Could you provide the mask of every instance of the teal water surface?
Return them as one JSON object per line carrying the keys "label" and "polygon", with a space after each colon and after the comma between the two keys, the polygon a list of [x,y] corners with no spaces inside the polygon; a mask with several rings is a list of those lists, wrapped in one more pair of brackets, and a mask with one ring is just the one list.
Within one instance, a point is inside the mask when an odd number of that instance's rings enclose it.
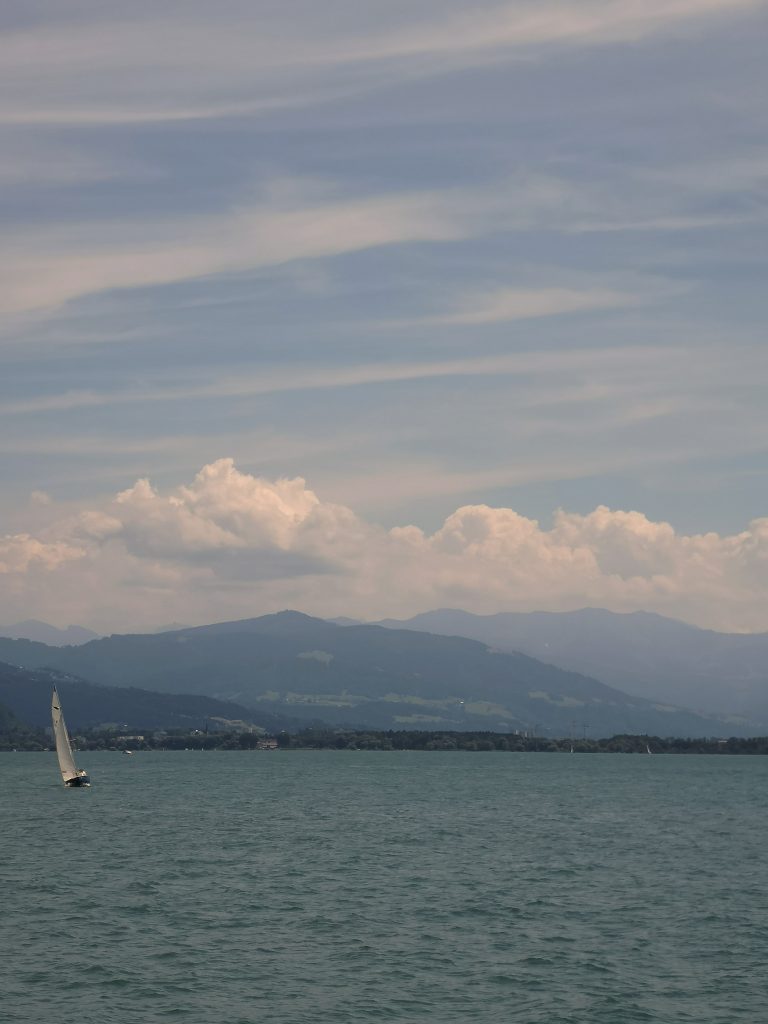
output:
{"label": "teal water surface", "polygon": [[2,872],[0,1018],[9,1024],[99,1024],[176,1021],[192,1024],[308,1024],[312,1022],[525,1022],[529,1024],[629,1024],[633,1022],[732,1024],[766,1020],[768,931],[768,829],[765,824],[768,759],[759,757],[655,756],[424,752],[188,752],[80,755],[94,782],[90,790],[66,790],[59,784],[54,754],[0,754],[0,863]]}

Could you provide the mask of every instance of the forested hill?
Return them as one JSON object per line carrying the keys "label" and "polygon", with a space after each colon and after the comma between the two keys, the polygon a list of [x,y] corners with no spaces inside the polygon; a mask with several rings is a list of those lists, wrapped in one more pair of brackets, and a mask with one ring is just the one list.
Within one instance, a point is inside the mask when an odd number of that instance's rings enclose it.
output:
{"label": "forested hill", "polygon": [[[0,663],[0,731],[7,731],[20,721],[26,725],[45,728],[51,725],[51,691],[55,684],[61,698],[66,720],[70,728],[90,728],[110,724],[121,727],[144,729],[203,729],[207,723],[230,722],[261,725],[267,730],[283,728],[287,723],[268,714],[258,715],[252,710],[235,704],[198,695],[168,695],[136,688],[118,688],[101,686],[52,670],[30,670]],[[8,720],[2,718],[4,709]]]}
{"label": "forested hill", "polygon": [[4,734],[13,730],[19,729],[23,724],[13,713],[10,708],[0,702],[0,734]]}
{"label": "forested hill", "polygon": [[258,618],[157,634],[108,636],[77,647],[52,648],[24,641],[0,640],[0,659],[33,668],[47,666],[110,686],[134,686],[167,693],[195,693],[233,701],[262,712],[336,724],[382,728],[533,730],[552,735],[567,735],[573,731],[595,736],[626,732],[666,735],[738,735],[745,727],[632,697],[584,675],[569,672],[521,654],[503,653],[477,641],[366,625],[340,626],[291,611]]}

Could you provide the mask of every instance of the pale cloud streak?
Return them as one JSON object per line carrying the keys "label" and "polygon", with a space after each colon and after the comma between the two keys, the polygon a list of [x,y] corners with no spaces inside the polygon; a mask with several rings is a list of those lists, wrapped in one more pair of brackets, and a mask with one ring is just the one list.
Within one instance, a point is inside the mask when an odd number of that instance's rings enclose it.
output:
{"label": "pale cloud streak", "polygon": [[235,398],[307,390],[324,390],[439,378],[554,373],[560,374],[565,370],[602,372],[651,366],[660,359],[677,364],[691,356],[690,350],[647,346],[626,346],[622,348],[585,348],[569,351],[531,351],[453,360],[374,363],[329,368],[321,366],[314,367],[265,369],[257,374],[245,372],[213,381],[191,381],[185,384],[125,391],[78,391],[0,403],[0,415],[19,415],[90,408],[107,405],[179,401],[208,398]]}
{"label": "pale cloud streak", "polygon": [[52,143],[48,141],[7,133],[2,139],[3,159],[0,165],[0,183],[3,187],[14,186],[77,186],[116,181],[152,181],[160,175],[156,169],[135,159],[121,159],[104,155],[97,155],[77,146]]}
{"label": "pale cloud streak", "polygon": [[506,288],[467,297],[455,311],[403,322],[408,326],[421,325],[471,326],[506,322],[605,309],[613,309],[637,305],[643,301],[639,295],[606,288],[582,288],[551,287],[547,288]]}
{"label": "pale cloud streak", "polygon": [[8,98],[0,106],[0,119],[11,124],[69,123],[74,124],[124,123],[251,114],[292,106],[307,106],[414,76],[420,77],[484,65],[553,46],[570,48],[640,41],[660,33],[740,15],[763,6],[758,0],[585,0],[579,3],[517,1],[475,6],[470,14],[459,5],[416,3],[400,18],[390,5],[366,4],[366,25],[361,27],[358,4],[336,3],[334,9],[305,3],[280,15],[253,5],[227,4],[216,8],[215,17],[199,5],[174,5],[151,17],[139,7],[128,20],[110,19],[100,6],[89,19],[8,31],[0,40],[0,94]]}
{"label": "pale cloud streak", "polygon": [[54,307],[77,297],[111,289],[161,285],[217,274],[248,271],[301,259],[312,259],[410,241],[447,241],[473,232],[465,220],[468,210],[460,205],[460,212],[451,215],[448,196],[437,194],[376,196],[363,199],[310,203],[297,198],[287,202],[278,194],[275,202],[240,208],[214,217],[191,216],[183,221],[143,222],[138,229],[135,223],[61,226],[41,232],[28,231],[6,238],[0,257],[0,312],[17,313]]}
{"label": "pale cloud streak", "polygon": [[[718,213],[692,208],[683,186],[664,185],[640,174],[629,193],[613,194],[593,184],[577,183],[551,174],[522,172],[481,185],[347,195],[341,183],[303,179],[275,179],[260,183],[260,197],[211,214],[73,222],[5,231],[0,249],[0,312],[10,316],[52,312],[72,301],[110,290],[148,288],[226,275],[250,274],[301,261],[317,261],[378,248],[427,243],[448,245],[515,232],[537,231],[571,234],[595,232],[659,232],[735,226],[759,219],[760,211]],[[638,297],[603,284],[572,287],[548,281],[535,286],[504,289],[479,297],[485,308],[455,310],[454,323],[475,324],[634,304]],[[718,193],[717,177],[707,178],[710,199]],[[653,297],[646,285],[644,302]],[[444,323],[442,315],[431,322]]]}

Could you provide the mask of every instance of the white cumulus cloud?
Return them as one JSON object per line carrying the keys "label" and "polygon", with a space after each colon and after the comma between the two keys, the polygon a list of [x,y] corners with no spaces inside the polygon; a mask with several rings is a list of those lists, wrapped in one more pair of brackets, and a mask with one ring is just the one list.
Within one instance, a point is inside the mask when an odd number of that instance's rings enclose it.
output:
{"label": "white cumulus cloud", "polygon": [[86,553],[83,549],[62,541],[51,542],[47,543],[26,533],[0,536],[0,574],[25,573],[36,568],[55,570],[65,563],[81,558]]}
{"label": "white cumulus cloud", "polygon": [[[768,518],[755,520],[737,535],[681,534],[668,523],[652,521],[640,512],[599,507],[585,515],[558,510],[549,528],[510,509],[471,504],[457,509],[431,534],[411,524],[388,530],[365,520],[345,506],[321,500],[301,478],[269,480],[240,471],[228,457],[204,466],[191,482],[164,494],[142,479],[106,505],[60,521],[38,539],[23,533],[0,541],[0,571],[28,575],[27,587],[14,589],[14,612],[27,615],[71,617],[73,601],[80,604],[80,618],[102,628],[126,628],[125,619],[151,624],[162,616],[201,621],[260,614],[292,606],[319,615],[349,614],[369,618],[401,616],[449,604],[484,614],[502,610],[561,609],[598,605],[621,611],[650,609],[713,628],[747,630],[768,628]],[[32,568],[48,568],[44,587]]]}

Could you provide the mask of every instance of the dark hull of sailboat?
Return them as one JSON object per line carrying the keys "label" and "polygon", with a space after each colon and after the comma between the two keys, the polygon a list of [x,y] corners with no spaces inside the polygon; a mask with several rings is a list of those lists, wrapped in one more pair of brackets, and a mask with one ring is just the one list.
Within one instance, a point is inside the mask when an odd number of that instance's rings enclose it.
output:
{"label": "dark hull of sailboat", "polygon": [[69,788],[82,787],[90,787],[91,783],[87,776],[81,776],[65,782],[64,785]]}

